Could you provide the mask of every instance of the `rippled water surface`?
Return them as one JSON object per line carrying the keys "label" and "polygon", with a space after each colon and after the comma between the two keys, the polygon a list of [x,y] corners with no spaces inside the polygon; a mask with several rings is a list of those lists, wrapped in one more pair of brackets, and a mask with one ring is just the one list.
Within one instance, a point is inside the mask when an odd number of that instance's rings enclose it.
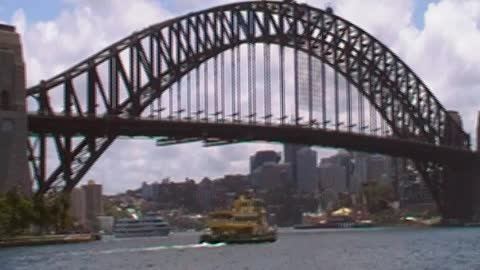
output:
{"label": "rippled water surface", "polygon": [[198,234],[190,233],[173,234],[168,237],[125,239],[107,239],[91,243],[51,246],[0,249],[0,270],[35,269],[42,270],[59,269],[78,270],[83,269],[116,270],[165,269],[188,270],[217,269],[221,270],[254,269],[296,270],[323,269],[333,270],[340,269],[466,269],[480,269],[480,229],[439,229],[380,228],[363,230],[338,230],[334,231],[316,230],[302,231],[282,230],[276,243],[270,244],[240,245],[197,245]]}

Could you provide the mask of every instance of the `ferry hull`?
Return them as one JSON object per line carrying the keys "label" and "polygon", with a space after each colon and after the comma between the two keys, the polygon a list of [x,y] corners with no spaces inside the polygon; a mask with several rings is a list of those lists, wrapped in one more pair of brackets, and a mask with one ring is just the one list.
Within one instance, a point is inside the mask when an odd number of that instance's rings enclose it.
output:
{"label": "ferry hull", "polygon": [[262,235],[247,235],[243,236],[233,235],[217,235],[205,234],[201,235],[199,243],[203,243],[216,244],[218,243],[235,244],[240,244],[263,243],[275,242],[277,239],[276,233],[270,233]]}
{"label": "ferry hull", "polygon": [[352,228],[369,228],[374,226],[373,224],[369,224],[351,223],[326,223],[324,224],[315,224],[309,225],[303,224],[294,226],[294,229],[300,230],[315,229],[331,229]]}
{"label": "ferry hull", "polygon": [[147,237],[164,236],[168,236],[170,232],[170,230],[169,228],[165,228],[165,229],[153,231],[154,232],[114,232],[114,236],[117,238],[140,237]]}

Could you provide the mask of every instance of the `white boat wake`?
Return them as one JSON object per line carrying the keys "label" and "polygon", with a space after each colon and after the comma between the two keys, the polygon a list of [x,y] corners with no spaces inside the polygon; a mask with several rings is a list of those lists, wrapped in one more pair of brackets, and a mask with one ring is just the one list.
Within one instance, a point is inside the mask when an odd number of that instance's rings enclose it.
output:
{"label": "white boat wake", "polygon": [[204,243],[200,244],[191,244],[183,245],[157,246],[151,247],[129,248],[125,248],[108,250],[104,250],[96,252],[94,253],[99,254],[108,254],[123,253],[142,252],[166,250],[180,250],[184,249],[207,248],[214,248],[221,247],[226,245],[225,243],[211,244]]}

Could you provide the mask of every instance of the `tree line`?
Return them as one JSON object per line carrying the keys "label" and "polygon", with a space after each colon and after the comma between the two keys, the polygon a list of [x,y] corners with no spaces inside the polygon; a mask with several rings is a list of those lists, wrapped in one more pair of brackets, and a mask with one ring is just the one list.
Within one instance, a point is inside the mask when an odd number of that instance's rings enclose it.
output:
{"label": "tree line", "polygon": [[69,194],[62,193],[60,194],[52,194],[45,196],[37,196],[29,197],[25,196],[15,188],[0,196],[0,238],[11,237],[26,234],[39,234],[62,233],[72,225],[72,220],[68,213],[70,203]]}

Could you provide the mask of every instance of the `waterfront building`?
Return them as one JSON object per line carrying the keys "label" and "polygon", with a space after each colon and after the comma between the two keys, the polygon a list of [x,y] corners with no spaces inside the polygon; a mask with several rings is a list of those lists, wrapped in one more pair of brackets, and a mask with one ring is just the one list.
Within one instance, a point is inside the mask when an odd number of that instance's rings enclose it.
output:
{"label": "waterfront building", "polygon": [[16,188],[20,192],[28,196],[32,194],[32,184],[30,176],[27,158],[27,123],[25,97],[25,70],[22,54],[22,48],[19,35],[15,32],[15,28],[12,26],[0,24],[0,150],[0,194]]}
{"label": "waterfront building", "polygon": [[85,198],[85,211],[86,227],[91,230],[96,231],[100,228],[97,220],[97,216],[103,215],[102,191],[102,185],[96,184],[93,180],[89,180],[87,185],[83,185],[82,188]]}
{"label": "waterfront building", "polygon": [[74,218],[76,224],[82,227],[86,227],[86,213],[85,206],[86,208],[85,199],[85,194],[82,188],[74,188],[70,193],[70,207],[69,212],[70,216]]}

